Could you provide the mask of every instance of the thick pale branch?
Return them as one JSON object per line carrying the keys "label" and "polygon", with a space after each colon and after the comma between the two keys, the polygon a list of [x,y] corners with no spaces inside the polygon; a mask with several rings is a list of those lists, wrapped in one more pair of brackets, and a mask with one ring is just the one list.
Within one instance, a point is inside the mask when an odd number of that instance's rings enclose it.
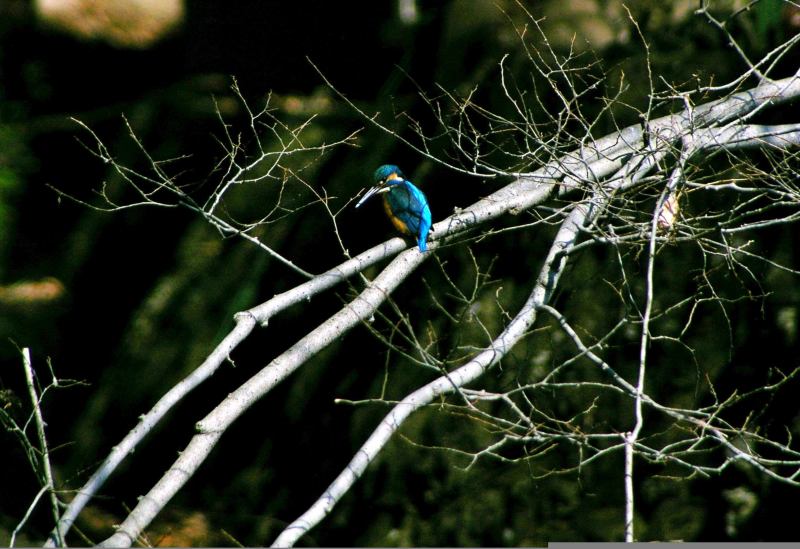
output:
{"label": "thick pale branch", "polygon": [[322,520],[362,474],[406,419],[415,411],[429,404],[442,395],[455,391],[479,378],[485,371],[504,357],[529,331],[536,319],[539,308],[545,305],[552,293],[564,268],[570,250],[577,240],[582,227],[592,222],[602,210],[605,202],[599,193],[593,200],[575,205],[571,212],[563,222],[545,261],[530,296],[517,315],[489,347],[458,368],[438,378],[407,396],[391,410],[345,468],[323,494],[304,514],[289,525],[274,542],[273,546],[280,547],[292,546],[298,539]]}
{"label": "thick pale branch", "polygon": [[[265,327],[272,317],[288,307],[305,301],[376,263],[394,255],[408,247],[408,243],[400,238],[393,238],[360,254],[325,272],[250,309],[236,315],[237,325],[195,371],[165,394],[137,425],[112,451],[100,467],[79,491],[61,518],[48,543],[52,546],[58,533],[63,537],[69,529],[79,513],[104,483],[110,474],[177,402],[203,381],[212,376],[234,348],[253,331],[256,321]],[[531,187],[529,183],[524,186],[518,186],[509,193],[502,190],[457,214],[435,225],[437,238],[456,233],[498,216],[507,211],[510,206],[504,202],[514,196],[513,206],[523,203],[534,204],[545,200],[552,186],[540,184]],[[430,248],[437,247],[435,241]]]}
{"label": "thick pale branch", "polygon": [[718,148],[723,147],[727,149],[738,147],[762,147],[766,145],[779,149],[785,149],[789,147],[800,145],[800,124],[770,125],[743,124],[730,126],[723,128],[704,128],[694,133],[692,137],[696,147],[703,149]]}
{"label": "thick pale branch", "polygon": [[413,248],[400,255],[354,300],[288,349],[237,389],[197,424],[197,433],[169,470],[139,502],[120,526],[115,534],[103,542],[102,546],[129,546],[171,498],[193,474],[208,455],[228,426],[254,403],[300,366],[354,326],[372,316],[379,306],[404,278],[429,256]]}
{"label": "thick pale branch", "polygon": [[[523,211],[542,202],[550,195],[554,183],[560,180],[565,191],[576,187],[583,188],[587,182],[599,182],[612,174],[623,179],[612,183],[611,187],[623,188],[637,184],[629,173],[643,173],[655,166],[656,160],[672,152],[675,142],[707,125],[735,121],[767,104],[785,101],[800,94],[800,79],[795,77],[766,83],[757,88],[673,115],[668,115],[644,125],[634,125],[608,136],[586,144],[570,154],[531,173],[519,173],[513,182],[466,209],[460,211],[435,225],[434,240],[439,241],[491,220],[505,213]],[[106,541],[110,544],[129,544],[185,481],[213,447],[225,427],[254,402],[326,344],[328,334],[340,335],[364,317],[361,312],[374,310],[388,294],[418,263],[404,258],[415,257],[412,250],[397,258],[378,278],[386,285],[380,298],[369,293],[378,289],[374,284],[358,298],[315,330],[278,358],[222,403],[199,425],[201,429],[175,465],[139,504],[122,526],[119,533]],[[131,452],[140,439],[186,392],[211,375],[235,346],[253,330],[255,320],[265,326],[274,313],[324,290],[371,265],[402,250],[408,245],[400,238],[390,240],[246,312],[237,314],[237,327],[203,364],[193,381],[172,395],[172,391],[163,397],[156,406],[137,427],[141,432],[127,437],[80,492],[73,511],[68,510],[59,525],[59,531],[64,534],[79,511],[124,456]],[[718,140],[742,141],[741,128],[731,125],[733,134],[716,134]],[[541,287],[540,303],[544,303],[554,287],[553,280]],[[786,134],[769,134],[762,132],[753,139],[786,139]],[[359,304],[365,295],[371,295],[368,305]],[[608,180],[603,191],[609,193]],[[563,261],[565,256],[552,259]]]}
{"label": "thick pale branch", "polygon": [[168,391],[153,407],[150,411],[140,417],[139,422],[111,452],[85,485],[79,490],[61,517],[47,541],[47,546],[53,546],[64,537],[81,511],[125,457],[132,453],[138,444],[164,416],[170,409],[198,385],[210,377],[227,358],[232,350],[252,331],[256,324],[255,320],[251,315],[241,314],[236,316],[236,326],[222,341],[198,368]]}
{"label": "thick pale branch", "polygon": [[[532,293],[523,308],[491,346],[465,364],[408,395],[391,410],[341,473],[314,504],[279,535],[272,546],[281,547],[293,546],[298,539],[322,520],[362,474],[406,419],[415,411],[429,404],[441,395],[452,392],[475,380],[500,359],[520,340],[535,322],[537,311],[545,306],[556,285],[570,250],[575,244],[581,226],[590,224],[606,206],[614,189],[607,186],[602,192],[596,193],[591,201],[577,204],[562,225]],[[697,122],[723,122],[773,100],[777,91],[791,89],[793,94],[800,92],[797,79],[793,78],[781,83],[769,84],[698,109],[694,112],[668,116],[649,124],[649,145],[640,163],[631,170],[628,166],[613,185],[619,188],[634,185],[656,162],[674,142],[691,132]],[[550,165],[513,183],[503,190],[507,195],[506,203],[516,200],[518,188],[533,184],[540,178],[555,178],[563,174],[565,182],[596,181],[608,172],[621,169],[630,158],[622,158],[631,150],[641,146],[645,137],[638,127],[633,126],[583,149],[555,166]],[[643,357],[637,388],[631,388],[636,397],[637,415],[641,417],[645,360]],[[632,449],[641,425],[639,420],[629,443]],[[651,247],[655,241],[657,215],[653,217]],[[592,170],[599,162],[603,169],[596,171]],[[586,162],[586,152],[594,162]],[[646,348],[646,334],[642,343]],[[663,198],[658,207],[663,207]]]}

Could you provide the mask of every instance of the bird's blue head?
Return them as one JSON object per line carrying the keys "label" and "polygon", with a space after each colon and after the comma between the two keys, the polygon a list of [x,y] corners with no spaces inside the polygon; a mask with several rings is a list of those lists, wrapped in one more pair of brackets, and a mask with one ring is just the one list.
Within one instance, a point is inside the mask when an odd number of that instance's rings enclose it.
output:
{"label": "bird's blue head", "polygon": [[392,180],[397,178],[401,179],[405,179],[404,175],[396,165],[386,164],[376,169],[373,176],[374,184],[379,185],[383,183],[389,184]]}
{"label": "bird's blue head", "polygon": [[374,185],[363,196],[356,205],[356,209],[374,195],[388,192],[392,186],[406,180],[401,170],[396,165],[386,164],[377,168],[373,175]]}

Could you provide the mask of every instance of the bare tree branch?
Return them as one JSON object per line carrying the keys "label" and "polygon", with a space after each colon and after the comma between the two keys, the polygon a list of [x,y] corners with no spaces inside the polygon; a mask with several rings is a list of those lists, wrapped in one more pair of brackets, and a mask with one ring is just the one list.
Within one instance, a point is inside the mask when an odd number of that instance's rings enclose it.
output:
{"label": "bare tree branch", "polygon": [[[500,86],[517,119],[502,118],[474,105],[471,91],[464,100],[446,92],[441,100],[426,99],[459,161],[439,156],[419,124],[412,126],[419,142],[403,137],[337,91],[320,71],[322,78],[356,113],[427,158],[469,176],[512,178],[509,184],[435,224],[430,250],[466,243],[480,228],[488,236],[490,223],[503,215],[536,210],[537,222],[560,224],[526,301],[495,336],[483,325],[484,339],[452,362],[437,361],[420,344],[398,305],[391,301],[392,292],[428,258],[398,237],[346,260],[322,274],[312,275],[250,232],[271,222],[282,208],[280,198],[263,218],[242,223],[225,210],[226,198],[239,186],[269,182],[280,187],[303,180],[283,162],[304,153],[316,158],[334,146],[351,145],[357,131],[331,144],[309,144],[304,138],[313,116],[291,128],[271,113],[268,100],[261,110],[250,109],[234,81],[233,89],[248,113],[247,137],[255,143],[254,155],[244,150],[243,137],[223,123],[221,177],[206,199],[195,202],[166,169],[167,163],[152,158],[126,121],[130,135],[152,168],[145,174],[118,164],[94,131],[79,122],[93,139],[92,153],[111,165],[136,198],[128,203],[117,203],[102,189],[99,205],[80,202],[110,212],[137,206],[186,207],[199,215],[225,236],[237,236],[254,244],[307,281],[235,316],[235,327],[193,373],[169,390],[112,451],[58,520],[48,545],[59,545],[81,511],[120,464],[180,400],[201,383],[210,378],[258,324],[265,328],[274,316],[358,274],[381,260],[395,257],[363,291],[250,378],[197,423],[196,433],[178,458],[135,507],[103,546],[128,546],[137,541],[154,518],[200,467],[233,421],[322,349],[377,313],[386,300],[401,319],[397,324],[406,344],[420,351],[418,362],[441,373],[397,402],[325,492],[273,542],[277,546],[290,546],[328,515],[412,413],[451,393],[469,417],[497,426],[498,440],[469,455],[470,465],[483,458],[506,460],[504,449],[515,445],[540,444],[530,456],[542,455],[552,444],[565,442],[581,450],[576,469],[618,450],[624,454],[625,540],[634,541],[634,460],[672,463],[691,474],[715,474],[737,461],[745,462],[766,476],[791,485],[800,485],[800,454],[790,444],[769,439],[747,424],[735,425],[724,412],[756,394],[734,395],[705,407],[686,408],[664,405],[645,391],[652,344],[663,341],[681,345],[699,304],[708,301],[718,304],[732,331],[723,300],[703,270],[705,298],[699,294],[659,308],[655,258],[664,244],[693,242],[705,258],[715,257],[743,278],[759,282],[746,261],[754,259],[797,273],[749,250],[747,244],[734,240],[739,233],[800,220],[800,194],[788,159],[800,141],[800,124],[765,125],[750,122],[762,111],[800,97],[800,74],[774,81],[769,76],[776,63],[797,40],[793,39],[754,62],[734,43],[748,71],[726,86],[701,90],[718,95],[740,87],[749,75],[757,77],[759,85],[695,106],[693,92],[658,95],[648,63],[650,93],[641,122],[595,139],[595,123],[583,113],[581,101],[600,81],[579,84],[573,56],[561,57],[549,48],[525,51],[537,74],[545,80],[559,107],[545,123],[534,121],[525,99],[500,61]],[[623,279],[617,295],[627,312],[606,334],[587,345],[565,315],[551,303],[570,258],[587,247],[611,245]],[[531,334],[542,310],[576,352],[542,378],[502,393],[467,388]],[[574,426],[596,406],[591,401],[566,420],[538,408],[528,395],[539,390],[568,391],[579,387],[620,395],[632,404],[633,424],[623,432],[582,432]],[[753,171],[748,181],[776,177],[775,185],[701,179],[699,155],[734,159],[733,152],[756,148],[774,156],[775,172]],[[638,367],[635,381],[629,381],[602,357],[604,340],[628,326],[638,330]],[[685,195],[696,191],[736,193],[738,201],[729,211],[707,213],[688,220],[681,211]],[[643,410],[651,410],[672,421],[670,429],[687,433],[663,444],[647,436]],[[621,246],[637,246],[645,261],[642,301],[626,273]],[[563,381],[556,377],[581,360],[587,361],[606,375],[603,381]],[[690,309],[680,335],[660,334],[653,327],[669,312]],[[701,463],[694,458],[712,448],[723,448],[729,457],[716,464]],[[522,143],[517,151],[492,140],[502,132],[514,132]],[[652,119],[662,102],[683,106],[678,112]],[[506,410],[494,415],[479,408],[481,402],[495,402]],[[704,3],[701,12],[724,33],[724,25],[709,14]],[[775,390],[795,375],[795,370],[768,390]],[[517,168],[500,166],[494,152]],[[326,194],[314,192],[315,200],[326,201]]]}

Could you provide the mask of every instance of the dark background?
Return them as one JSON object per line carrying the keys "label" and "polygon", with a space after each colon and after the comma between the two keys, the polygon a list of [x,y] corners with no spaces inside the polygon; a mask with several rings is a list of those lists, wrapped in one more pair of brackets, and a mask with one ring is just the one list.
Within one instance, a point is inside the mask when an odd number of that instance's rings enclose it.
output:
{"label": "dark background", "polygon": [[[164,392],[196,366],[232,326],[232,315],[302,281],[300,277],[242,240],[224,238],[191,213],[178,209],[137,208],[110,214],[60,199],[53,187],[88,201],[105,180],[123,201],[132,198],[111,171],[85,148],[92,140],[70,117],[80,119],[101,137],[120,163],[144,171],[148,164],[128,137],[123,114],[151,155],[159,159],[191,155],[180,162],[181,180],[201,196],[210,191],[221,152],[215,97],[231,125],[246,123],[246,114],[229,89],[235,76],[246,100],[260,106],[269,91],[280,117],[297,125],[316,109],[317,139],[330,142],[362,127],[357,147],[337,147],[304,170],[305,180],[333,196],[338,209],[369,183],[373,169],[386,161],[400,165],[427,193],[437,221],[505,183],[466,177],[430,162],[372,126],[330,92],[308,60],[366,113],[380,112],[400,135],[412,135],[399,112],[426,122],[431,117],[417,90],[437,95],[437,86],[464,93],[477,84],[476,100],[506,110],[498,85],[498,62],[505,52],[522,88],[527,80],[525,58],[516,31],[528,17],[514,2],[420,2],[416,22],[400,21],[395,1],[352,9],[332,2],[186,2],[183,22],[163,39],[134,47],[101,37],[85,38],[45,22],[28,2],[13,0],[0,6],[0,287],[0,391],[8,413],[24,421],[28,408],[17,346],[31,347],[37,374],[47,383],[47,359],[59,377],[86,383],[47,394],[44,410],[57,480],[65,490],[79,488],[109,451]],[[527,545],[566,540],[606,541],[622,539],[622,454],[614,454],[577,473],[542,478],[543,473],[575,462],[574,451],[562,447],[537,462],[508,464],[486,459],[467,472],[460,456],[416,445],[480,448],[488,439],[469,423],[431,409],[417,415],[324,522],[300,543],[315,545]],[[209,459],[148,530],[152,544],[268,544],[326,488],[382,417],[386,407],[335,405],[334,398],[360,399],[378,396],[388,363],[391,398],[399,398],[432,375],[407,364],[361,327],[313,359],[233,425]],[[665,470],[641,463],[637,477],[637,531],[641,540],[795,540],[796,491],[737,466],[711,478],[664,480]],[[284,312],[266,329],[256,331],[211,382],[194,391],[118,470],[77,524],[86,538],[71,533],[72,544],[101,541],[156,480],[192,436],[194,423],[254,372],[338,308],[359,284],[355,281]],[[654,352],[654,384],[664,394],[693,395],[707,371],[720,373],[718,390],[761,386],[767,368],[796,366],[797,338],[781,326],[778,311],[797,310],[796,280],[789,278],[768,298],[750,301],[732,310],[733,344],[720,313],[707,310],[697,340],[705,342],[702,366]],[[578,47],[603,60],[596,70],[629,76],[625,97],[640,106],[647,100],[642,48],[629,21],[616,2],[527,2],[560,49],[577,33]],[[650,43],[654,70],[668,81],[726,81],[745,70],[720,34],[686,10],[645,1],[634,13]],[[268,225],[261,238],[310,272],[322,272],[344,258],[326,212],[313,205]],[[552,235],[546,230],[474,243],[473,254],[493,266],[512,304],[523,298]],[[39,488],[16,438],[4,433],[0,447],[0,539],[3,544]],[[739,32],[755,58],[797,31],[780,2],[762,2]],[[338,221],[342,241],[352,255],[393,235],[378,206],[344,211]],[[593,291],[612,257],[585,257],[561,283],[590,326]],[[423,331],[430,302],[424,285],[444,286],[431,260],[394,295]],[[765,428],[798,430],[795,384],[762,405]],[[798,268],[794,228],[760,232],[759,250]],[[53,524],[41,503],[20,541],[39,544]],[[257,219],[273,191],[263,190],[232,205],[243,218]],[[441,252],[469,282],[469,261],[458,248]],[[679,273],[699,261],[695,251],[674,251],[674,267]],[[309,192],[290,186],[287,205],[308,203]],[[638,349],[635,339],[608,352],[628,359]],[[32,284],[28,299],[7,298],[14,285]],[[742,287],[721,274],[719,283],[741,293]],[[782,62],[790,75],[798,61],[795,53]],[[632,112],[620,115],[620,125],[637,121]],[[617,421],[611,400],[605,422]],[[600,105],[590,94],[587,109]],[[597,127],[598,137],[615,129]]]}

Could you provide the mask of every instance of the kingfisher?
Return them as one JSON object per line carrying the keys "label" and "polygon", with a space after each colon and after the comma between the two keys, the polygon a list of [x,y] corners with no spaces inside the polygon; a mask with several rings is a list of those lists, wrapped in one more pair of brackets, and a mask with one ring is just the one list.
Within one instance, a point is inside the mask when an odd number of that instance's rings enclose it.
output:
{"label": "kingfisher", "polygon": [[432,217],[426,196],[414,184],[407,180],[401,171],[396,165],[381,165],[373,174],[374,184],[359,201],[355,207],[359,207],[371,197],[377,194],[383,194],[383,202],[386,213],[397,230],[406,235],[416,237],[420,252],[427,251],[427,237],[432,225]]}

